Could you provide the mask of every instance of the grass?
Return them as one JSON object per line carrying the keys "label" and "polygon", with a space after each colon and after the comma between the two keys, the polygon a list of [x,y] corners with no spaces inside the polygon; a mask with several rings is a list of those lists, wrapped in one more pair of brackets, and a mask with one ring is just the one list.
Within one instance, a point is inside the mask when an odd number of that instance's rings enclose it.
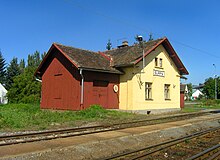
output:
{"label": "grass", "polygon": [[195,112],[203,110],[212,109],[220,109],[220,100],[204,100],[200,101],[197,101],[197,104],[185,105],[183,109],[182,108],[182,112]]}
{"label": "grass", "polygon": [[[94,124],[116,123],[129,121],[141,119],[146,119],[148,115],[144,115],[132,113],[122,112],[114,110],[106,110],[99,106],[95,105],[91,107],[81,111],[67,111],[45,110],[41,110],[38,104],[8,104],[6,105],[0,105],[0,132],[7,131],[33,130],[53,129],[55,128],[70,127]],[[180,112],[196,112],[201,110],[210,109],[220,109],[220,105],[219,101],[205,101],[198,104],[186,105],[184,109]]]}
{"label": "grass", "polygon": [[203,105],[199,106],[193,105],[195,106],[185,106],[182,110],[182,112],[186,112],[186,113],[190,112],[188,113],[192,112],[196,112],[209,109],[220,109],[220,106],[201,106]]}
{"label": "grass", "polygon": [[102,122],[110,123],[123,121],[127,121],[140,118],[147,115],[139,115],[132,113],[122,112],[111,110],[106,110],[99,106],[95,105],[87,109],[80,111],[63,111],[45,110],[41,110],[39,105],[34,104],[9,104],[7,105],[0,105],[0,131],[8,131],[29,130],[33,130],[57,128],[66,127],[72,127],[78,125],[85,125],[93,122],[97,123]]}
{"label": "grass", "polygon": [[174,155],[182,157],[183,156],[187,155],[187,153],[183,151],[176,151],[178,152],[174,152]]}

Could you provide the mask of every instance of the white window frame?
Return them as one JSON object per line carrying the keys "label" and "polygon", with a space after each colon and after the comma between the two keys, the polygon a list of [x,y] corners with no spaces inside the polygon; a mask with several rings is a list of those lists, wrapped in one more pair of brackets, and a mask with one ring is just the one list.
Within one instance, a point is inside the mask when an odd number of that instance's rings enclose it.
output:
{"label": "white window frame", "polygon": [[145,82],[145,100],[152,100],[152,82]]}
{"label": "white window frame", "polygon": [[162,69],[163,65],[163,59],[161,57],[159,60],[159,67],[161,67]]}
{"label": "white window frame", "polygon": [[165,100],[170,100],[170,86],[172,85],[168,84],[164,84],[164,96]]}

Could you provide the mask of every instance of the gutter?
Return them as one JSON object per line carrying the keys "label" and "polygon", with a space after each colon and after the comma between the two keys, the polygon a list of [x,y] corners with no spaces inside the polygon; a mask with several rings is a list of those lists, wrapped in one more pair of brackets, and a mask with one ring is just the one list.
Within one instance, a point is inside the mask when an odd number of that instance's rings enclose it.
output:
{"label": "gutter", "polygon": [[181,77],[179,78],[186,80],[188,79],[184,76],[182,75],[177,75],[177,77]]}
{"label": "gutter", "polygon": [[78,69],[82,70],[81,69],[88,71],[98,72],[107,73],[121,74],[125,74],[123,72],[119,71],[118,72],[116,71],[105,70],[103,69],[104,70],[100,69],[88,68],[86,68],[81,67]]}
{"label": "gutter", "polygon": [[83,69],[80,69],[80,74],[82,78],[81,81],[81,90],[80,103],[80,108],[83,109],[84,95],[84,82]]}
{"label": "gutter", "polygon": [[126,64],[118,65],[114,65],[114,67],[130,67],[136,65],[133,63],[129,63],[131,64]]}

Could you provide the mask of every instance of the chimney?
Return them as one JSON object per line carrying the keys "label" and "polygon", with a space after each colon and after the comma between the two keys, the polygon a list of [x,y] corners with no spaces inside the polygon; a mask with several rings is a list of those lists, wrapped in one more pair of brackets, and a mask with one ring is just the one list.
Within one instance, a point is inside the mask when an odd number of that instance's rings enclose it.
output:
{"label": "chimney", "polygon": [[122,44],[124,47],[127,46],[128,46],[128,41],[123,41]]}
{"label": "chimney", "polygon": [[128,47],[129,45],[128,46],[128,41],[124,41],[123,40],[122,45],[118,46],[118,48]]}

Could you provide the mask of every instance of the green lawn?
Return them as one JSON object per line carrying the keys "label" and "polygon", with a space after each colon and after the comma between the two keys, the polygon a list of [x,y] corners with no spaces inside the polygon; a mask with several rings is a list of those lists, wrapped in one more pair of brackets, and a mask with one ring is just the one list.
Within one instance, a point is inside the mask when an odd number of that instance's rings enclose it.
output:
{"label": "green lawn", "polygon": [[130,113],[116,111],[110,110],[106,110],[98,106],[94,106],[85,110],[81,111],[66,111],[44,110],[40,109],[39,105],[27,104],[9,104],[7,105],[0,105],[0,131],[29,130],[33,130],[46,129],[66,127],[71,127],[79,125],[85,125],[89,123],[99,124],[99,122],[105,123],[111,123],[131,120],[143,118],[148,115],[141,115]]}
{"label": "green lawn", "polygon": [[[7,105],[0,105],[0,132],[9,131],[32,130],[54,129],[57,128],[70,127],[86,125],[90,124],[94,125],[103,124],[116,123],[130,121],[134,120],[145,119],[152,115],[144,115],[132,113],[122,112],[114,110],[106,110],[98,106],[94,106],[85,110],[79,111],[67,111],[45,110],[41,110],[39,105],[27,104],[9,104]],[[220,109],[220,103],[209,103],[205,102],[195,105],[186,105],[184,109],[180,113],[190,112],[194,112],[207,109]]]}
{"label": "green lawn", "polygon": [[220,109],[220,106],[185,106],[183,110],[181,111],[184,112],[195,112],[203,110],[214,109]]}
{"label": "green lawn", "polygon": [[201,101],[198,101],[197,104],[190,104],[186,105],[188,104],[185,105],[183,110],[181,111],[184,112],[195,112],[203,110],[212,109],[220,109],[220,101],[218,100],[205,100]]}

